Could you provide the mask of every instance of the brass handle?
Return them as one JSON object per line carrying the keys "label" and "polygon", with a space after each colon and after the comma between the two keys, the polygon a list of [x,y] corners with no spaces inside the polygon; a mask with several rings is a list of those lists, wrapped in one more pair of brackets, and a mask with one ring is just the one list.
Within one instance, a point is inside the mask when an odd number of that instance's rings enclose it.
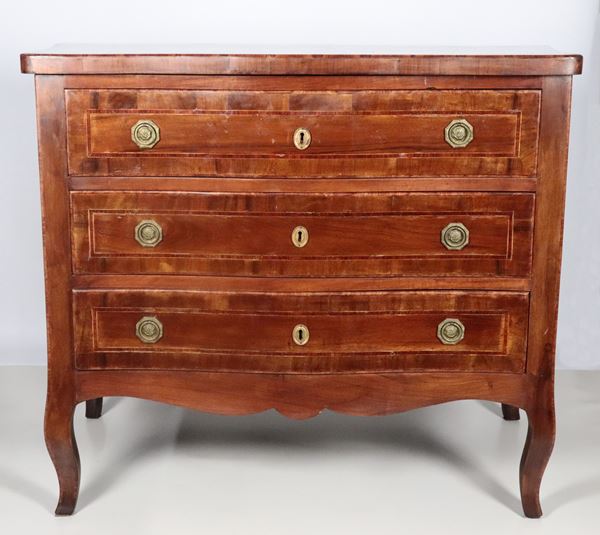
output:
{"label": "brass handle", "polygon": [[448,250],[461,250],[469,244],[469,230],[465,225],[459,222],[454,222],[448,224],[441,232],[441,242]]}
{"label": "brass handle", "polygon": [[437,338],[445,345],[454,345],[463,340],[465,333],[465,328],[463,324],[460,320],[452,318],[447,318],[439,323],[437,330]]}
{"label": "brass handle", "polygon": [[306,227],[302,226],[298,226],[293,229],[291,237],[293,243],[297,248],[302,248],[308,244],[309,238],[309,233]]}
{"label": "brass handle", "polygon": [[148,119],[142,119],[132,126],[131,131],[131,137],[133,142],[141,149],[149,149],[155,146],[160,140],[160,130],[157,124]]}
{"label": "brass handle", "polygon": [[306,128],[301,127],[295,130],[293,137],[293,141],[295,146],[298,150],[305,150],[311,145],[312,137],[310,131]]}
{"label": "brass handle", "polygon": [[134,236],[137,242],[144,247],[155,247],[163,240],[163,234],[161,226],[155,220],[142,220],[135,228]]}
{"label": "brass handle", "polygon": [[474,133],[473,126],[465,119],[454,119],[445,127],[445,140],[452,148],[463,148],[470,144],[474,137]]}
{"label": "brass handle", "polygon": [[157,342],[163,337],[163,325],[156,317],[144,316],[136,323],[136,335],[141,342],[148,344],[152,344]]}
{"label": "brass handle", "polygon": [[297,324],[294,328],[292,333],[292,337],[295,344],[302,346],[306,344],[309,340],[310,336],[310,332],[307,326],[303,324]]}

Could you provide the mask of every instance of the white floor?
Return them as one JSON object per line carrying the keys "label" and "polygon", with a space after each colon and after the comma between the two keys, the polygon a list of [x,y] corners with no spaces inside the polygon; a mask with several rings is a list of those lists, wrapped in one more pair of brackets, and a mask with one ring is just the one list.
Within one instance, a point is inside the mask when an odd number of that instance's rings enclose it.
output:
{"label": "white floor", "polygon": [[217,417],[141,400],[111,398],[105,401],[105,415],[98,421],[85,420],[81,405],[76,416],[76,430],[82,461],[82,483],[78,509],[73,517],[55,518],[52,513],[57,493],[55,475],[43,443],[42,426],[46,369],[31,367],[0,367],[0,532],[4,534],[108,534],[307,535],[359,534],[510,535],[525,533],[600,535],[600,372],[560,372],[557,379],[558,440],[542,488],[542,505],[546,514],[540,521],[523,518],[518,495],[518,467],[527,421],[503,422],[496,404],[473,401],[458,402],[388,417],[358,418],[327,413],[309,421],[290,421],[273,412],[243,417]]}

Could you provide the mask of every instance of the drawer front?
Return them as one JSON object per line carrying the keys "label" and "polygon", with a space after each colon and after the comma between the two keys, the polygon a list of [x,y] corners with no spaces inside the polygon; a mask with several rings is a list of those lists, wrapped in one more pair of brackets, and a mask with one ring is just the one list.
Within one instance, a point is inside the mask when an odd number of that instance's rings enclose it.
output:
{"label": "drawer front", "polygon": [[540,92],[536,90],[490,90],[308,91],[296,91],[92,90],[70,90],[66,91],[68,131],[69,171],[73,175],[261,177],[283,176],[306,177],[481,176],[534,176],[536,172]]}
{"label": "drawer front", "polygon": [[157,368],[292,373],[372,372],[419,370],[524,372],[527,328],[528,294],[513,292],[430,292],[274,293],[270,294],[169,291],[115,291],[83,290],[74,292],[76,366],[81,369],[109,368],[120,369]]}
{"label": "drawer front", "polygon": [[526,277],[530,275],[534,194],[263,194],[108,192],[72,192],[71,197],[74,272],[81,273],[201,274],[206,275],[337,277],[360,276],[509,276]]}

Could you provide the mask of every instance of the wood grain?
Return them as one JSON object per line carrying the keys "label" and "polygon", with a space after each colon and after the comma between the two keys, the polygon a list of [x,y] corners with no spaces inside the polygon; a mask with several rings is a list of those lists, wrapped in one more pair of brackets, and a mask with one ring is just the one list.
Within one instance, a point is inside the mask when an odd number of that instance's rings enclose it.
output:
{"label": "wood grain", "polygon": [[[319,113],[290,113],[261,110],[255,113],[243,111],[220,113],[208,111],[185,112],[177,110],[160,113],[137,111],[126,113],[91,112],[87,117],[89,157],[134,155],[145,158],[172,156],[224,157],[255,158],[283,155],[287,157],[358,157],[379,156],[449,154],[457,152],[443,138],[444,129],[458,115],[433,111],[429,114],[389,113],[385,114]],[[467,114],[463,112],[460,116],[471,123],[477,135],[471,144],[460,151],[461,155],[473,153],[478,156],[496,156],[515,157],[517,148],[519,120],[518,113],[490,114]],[[151,149],[140,149],[131,141],[131,128],[139,119],[150,119],[160,127],[161,141]],[[293,133],[299,127],[310,129],[312,142],[305,152],[299,153],[292,141]],[[413,135],[418,129],[420,136]],[[319,98],[326,102],[331,99]]]}
{"label": "wood grain", "polygon": [[[76,192],[71,194],[73,265],[75,273],[161,273],[217,275],[334,277],[363,276],[399,277],[432,275],[449,276],[530,276],[534,196],[529,194],[330,194],[308,195],[153,193]],[[448,250],[441,242],[441,231],[451,222],[462,222],[469,230],[469,244],[461,250]],[[155,247],[142,247],[134,238],[135,227],[142,220],[154,220],[163,230],[163,240]],[[292,231],[299,224],[309,231],[309,242],[300,249],[291,242]]]}
{"label": "wood grain", "polygon": [[536,192],[536,179],[520,177],[413,177],[366,179],[346,178],[342,180],[318,179],[275,178],[271,179],[228,177],[224,180],[216,177],[118,177],[118,181],[113,177],[72,176],[67,180],[72,191],[165,191],[267,193],[332,193],[423,192]]}
{"label": "wood grain", "polygon": [[555,437],[554,370],[563,231],[571,92],[571,78],[546,78],[544,82],[544,94],[541,127],[542,138],[540,152],[540,182],[537,195],[534,253],[534,273],[529,321],[531,330],[528,343],[527,372],[536,377],[538,383],[535,390],[535,404],[528,411],[528,433],[520,468],[520,483],[523,506],[526,516],[538,519],[542,514],[539,497],[539,491],[543,475],[553,449]]}
{"label": "wood grain", "polygon": [[158,288],[168,290],[193,290],[242,292],[270,292],[291,293],[309,290],[317,292],[361,291],[426,290],[484,290],[529,291],[531,287],[531,279],[502,277],[433,277],[427,278],[417,277],[316,277],[309,279],[302,277],[246,277],[224,276],[219,277],[184,275],[155,275],[111,274],[88,274],[72,276],[73,287],[79,289],[137,289]]}
{"label": "wood grain", "polygon": [[577,55],[435,55],[359,55],[293,54],[274,55],[216,54],[142,54],[128,55],[106,54],[21,54],[21,72],[44,74],[160,74],[243,75],[338,75],[342,74],[359,75],[371,74],[386,75],[471,75],[476,76],[499,75],[571,75],[581,73],[582,57]]}
{"label": "wood grain", "polygon": [[[581,72],[581,56],[223,55],[27,55],[21,57],[23,72],[53,73],[36,77],[48,337],[48,389],[44,436],[61,485],[57,514],[73,513],[79,489],[79,461],[72,420],[76,403],[86,402],[88,417],[100,417],[103,396],[133,396],[221,414],[246,414],[274,409],[291,418],[309,418],[327,409],[358,415],[386,414],[466,398],[500,402],[506,419],[526,411],[529,429],[520,468],[521,497],[526,517],[541,517],[539,487],[555,441],[554,364],[572,73]],[[454,117],[466,117],[475,127],[475,140],[465,149],[452,149],[444,142],[443,127]],[[147,117],[161,125],[161,140],[153,149],[140,151],[130,139],[131,123]],[[461,251],[440,250],[440,226],[459,220],[470,228],[470,244]],[[161,222],[165,239],[154,249],[140,250],[132,231],[141,217]],[[156,344],[143,344],[135,335],[136,321],[145,314],[160,318],[165,332]],[[455,346],[442,345],[436,327],[446,317],[458,318],[466,327],[465,338]],[[310,149],[300,154],[291,147],[291,132],[298,126],[310,127],[314,137]],[[310,243],[301,250],[291,246],[291,229],[300,223],[310,229]],[[310,327],[310,341],[302,347],[293,343],[290,330],[299,322]]]}
{"label": "wood grain", "polygon": [[[151,368],[292,373],[326,373],[352,371],[451,370],[523,371],[529,295],[521,293],[416,292],[263,294],[153,291],[105,292],[87,290],[74,293],[77,364],[79,368]],[[437,337],[437,325],[448,317],[457,318],[465,325],[465,339],[457,345],[443,345]],[[136,337],[136,322],[146,316],[156,317],[164,325],[164,335],[156,344],[145,344]],[[311,338],[305,346],[294,345],[291,335],[295,324],[308,325]]]}
{"label": "wood grain", "polygon": [[65,112],[62,76],[38,76],[36,80],[36,90],[43,234],[44,242],[44,273],[46,297],[46,315],[48,346],[48,382],[44,424],[44,435],[47,448],[57,473],[60,489],[56,515],[68,515],[72,513],[77,501],[80,477],[80,460],[73,428],[73,416],[76,403],[73,349],[71,301],[70,290],[70,259],[71,253],[69,239],[64,231],[69,227],[69,200],[65,178],[66,172],[66,134],[64,118]]}
{"label": "wood grain", "polygon": [[332,91],[363,90],[454,90],[479,90],[506,89],[510,91],[518,89],[542,89],[543,76],[484,76],[480,77],[466,76],[428,76],[405,75],[399,76],[349,76],[329,75],[325,77],[317,76],[276,76],[262,75],[258,78],[251,75],[222,76],[216,75],[177,75],[146,74],[142,75],[64,75],[65,89],[110,89],[125,90],[129,89],[161,91],[169,89],[183,90],[254,91],[258,86],[263,91],[297,91],[299,87],[303,89],[325,93]]}
{"label": "wood grain", "polygon": [[[74,175],[151,176],[251,176],[360,177],[497,175],[531,177],[536,173],[540,92],[533,90],[473,91],[468,89],[457,91],[354,91],[350,82],[344,92],[306,90],[301,80],[295,90],[262,90],[259,77],[248,91],[67,90],[70,173]],[[455,118],[463,118],[473,124],[475,139],[465,148],[454,149],[444,141],[444,128]],[[140,119],[152,119],[160,128],[160,141],[152,149],[139,149],[131,138],[131,127]],[[293,132],[300,127],[309,128],[313,141],[306,151],[297,151],[292,142]]]}
{"label": "wood grain", "polygon": [[220,373],[181,371],[78,371],[76,375],[78,399],[82,401],[102,395],[138,397],[224,415],[243,415],[274,409],[288,417],[298,419],[314,417],[326,409],[347,414],[364,416],[390,414],[436,404],[465,399],[477,399],[503,402],[525,408],[533,406],[530,394],[535,387],[530,376],[522,374],[459,373],[421,373],[312,375]]}

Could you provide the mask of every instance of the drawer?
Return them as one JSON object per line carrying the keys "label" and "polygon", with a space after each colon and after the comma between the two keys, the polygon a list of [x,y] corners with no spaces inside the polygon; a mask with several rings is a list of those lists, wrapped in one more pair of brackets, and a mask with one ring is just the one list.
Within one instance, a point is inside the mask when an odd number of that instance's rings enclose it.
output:
{"label": "drawer", "polygon": [[534,194],[439,193],[435,194],[398,193],[360,194],[265,194],[114,192],[71,192],[73,263],[75,273],[199,274],[204,275],[335,277],[362,276],[505,276],[526,277],[530,275]]}
{"label": "drawer", "polygon": [[81,290],[74,292],[75,342],[76,365],[81,369],[137,369],[141,368],[292,373],[371,372],[419,370],[524,372],[528,306],[528,294],[515,292],[425,292],[265,293],[182,291],[115,291]]}
{"label": "drawer", "polygon": [[485,176],[534,176],[536,172],[540,99],[539,90],[458,90],[314,91],[301,89],[309,82],[298,81],[298,91],[134,90],[66,90],[69,167],[70,174],[119,176],[304,177]]}

